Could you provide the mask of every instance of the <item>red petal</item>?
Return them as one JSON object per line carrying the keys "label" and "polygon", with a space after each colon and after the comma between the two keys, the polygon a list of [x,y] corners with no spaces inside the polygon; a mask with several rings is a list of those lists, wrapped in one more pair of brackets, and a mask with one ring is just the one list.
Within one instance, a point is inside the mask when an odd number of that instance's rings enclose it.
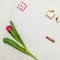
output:
{"label": "red petal", "polygon": [[6,29],[8,32],[11,32],[12,27],[11,26],[7,26]]}

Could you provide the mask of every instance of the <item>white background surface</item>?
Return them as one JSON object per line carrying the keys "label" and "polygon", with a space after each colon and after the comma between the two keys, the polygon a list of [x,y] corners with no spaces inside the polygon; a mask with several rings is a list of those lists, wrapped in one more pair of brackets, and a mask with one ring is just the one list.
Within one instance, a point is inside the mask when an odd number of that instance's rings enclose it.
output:
{"label": "white background surface", "polygon": [[[60,16],[60,2],[59,0],[0,0],[0,60],[33,60],[32,58],[18,51],[10,46],[3,43],[3,39],[4,37],[8,37],[12,38],[6,30],[5,28],[8,24],[9,25],[10,20],[12,20],[14,23],[17,29],[23,40],[27,46],[31,51],[32,52],[38,57],[39,57],[39,60],[60,60],[60,24],[57,24],[55,20],[56,15],[57,16]],[[54,18],[50,21],[45,15],[45,13],[50,9],[54,9],[56,10],[56,14]],[[24,12],[22,12],[16,8],[18,4],[20,1],[21,1],[25,2],[28,6]],[[46,35],[54,38],[56,41],[55,43],[52,43],[45,38]]]}

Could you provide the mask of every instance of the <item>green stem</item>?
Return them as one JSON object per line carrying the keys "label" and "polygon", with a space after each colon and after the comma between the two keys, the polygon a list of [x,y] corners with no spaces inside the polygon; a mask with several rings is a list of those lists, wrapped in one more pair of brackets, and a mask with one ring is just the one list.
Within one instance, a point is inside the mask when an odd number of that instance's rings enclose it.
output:
{"label": "green stem", "polygon": [[40,60],[35,56],[28,50],[25,50],[28,52],[29,56],[31,56],[33,59],[38,60]]}

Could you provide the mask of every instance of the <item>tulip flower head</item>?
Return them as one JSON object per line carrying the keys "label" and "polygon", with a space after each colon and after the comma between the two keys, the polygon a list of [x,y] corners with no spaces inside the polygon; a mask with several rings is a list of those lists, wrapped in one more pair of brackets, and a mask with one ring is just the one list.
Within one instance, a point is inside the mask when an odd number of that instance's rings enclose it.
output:
{"label": "tulip flower head", "polygon": [[11,26],[7,26],[6,29],[8,32],[11,32],[12,27]]}

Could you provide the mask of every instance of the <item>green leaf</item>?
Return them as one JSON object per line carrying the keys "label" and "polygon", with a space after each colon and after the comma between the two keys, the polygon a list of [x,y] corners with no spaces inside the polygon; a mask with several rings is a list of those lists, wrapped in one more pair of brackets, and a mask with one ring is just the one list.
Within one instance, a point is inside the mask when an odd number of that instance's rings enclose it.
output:
{"label": "green leaf", "polygon": [[4,43],[8,44],[13,47],[20,51],[23,51],[21,52],[25,51],[25,49],[17,44],[16,42],[9,38],[4,38],[3,41]]}
{"label": "green leaf", "polygon": [[[12,27],[12,30],[11,33],[12,33],[12,37],[14,35],[15,37],[13,37],[15,39],[18,40],[18,42],[23,45],[26,48],[25,44],[24,43],[21,37],[20,36],[17,31],[12,21],[10,21],[10,23]],[[17,37],[15,38],[15,37]],[[16,38],[17,38],[17,39]]]}
{"label": "green leaf", "polygon": [[30,56],[36,60],[38,60],[30,51],[18,45],[16,42],[9,38],[5,38],[4,37],[3,42],[11,46],[20,51],[29,56]]}

